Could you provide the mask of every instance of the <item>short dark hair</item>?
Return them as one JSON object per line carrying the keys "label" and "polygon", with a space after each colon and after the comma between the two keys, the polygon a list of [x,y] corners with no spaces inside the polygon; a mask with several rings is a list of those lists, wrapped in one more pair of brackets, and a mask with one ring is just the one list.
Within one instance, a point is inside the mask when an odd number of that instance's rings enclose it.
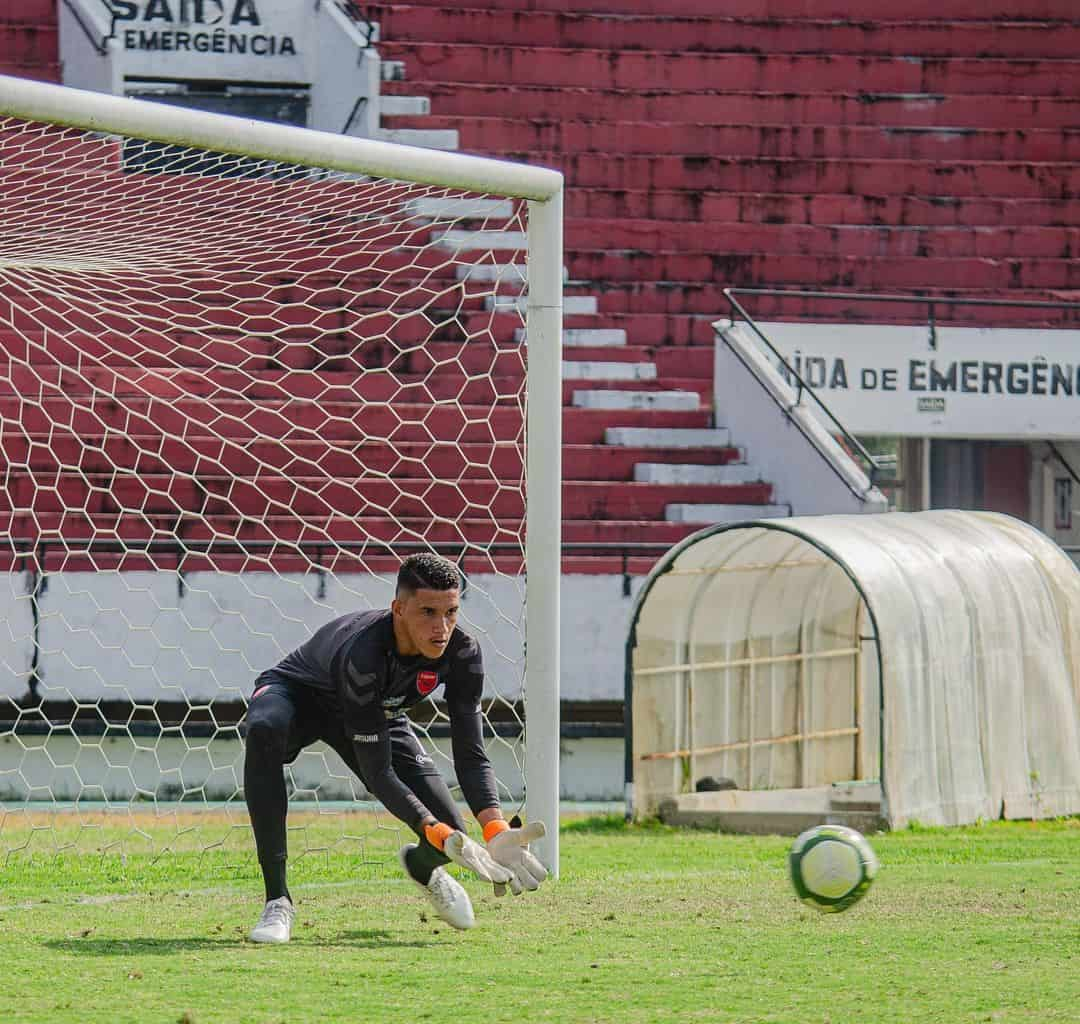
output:
{"label": "short dark hair", "polygon": [[424,552],[408,556],[402,563],[399,569],[396,588],[398,594],[404,592],[414,592],[420,589],[429,589],[442,591],[461,588],[461,577],[458,568],[448,559],[430,552]]}

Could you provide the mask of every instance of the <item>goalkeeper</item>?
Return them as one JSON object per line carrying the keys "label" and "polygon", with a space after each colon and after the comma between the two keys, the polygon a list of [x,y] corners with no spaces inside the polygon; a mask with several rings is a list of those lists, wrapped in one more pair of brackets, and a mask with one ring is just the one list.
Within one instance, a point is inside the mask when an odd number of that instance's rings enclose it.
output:
{"label": "goalkeeper", "polygon": [[[321,739],[331,746],[386,808],[415,832],[419,841],[403,846],[398,857],[407,875],[422,890],[444,922],[462,930],[474,925],[473,909],[466,891],[443,867],[452,861],[495,884],[496,892],[535,890],[548,874],[528,849],[528,842],[545,834],[542,822],[512,829],[500,810],[492,769],[483,744],[480,704],[484,671],[478,642],[457,626],[461,583],[457,568],[445,558],[426,553],[408,557],[400,567],[392,609],[351,613],[325,624],[304,644],[257,678],[246,718],[245,795],[265,885],[266,905],[250,937],[255,942],[288,942],[295,912],[286,881],[286,792],[283,769],[305,747]],[[465,823],[433,761],[420,744],[404,712],[444,685],[456,774],[467,801],[483,831],[484,845],[466,836]]]}

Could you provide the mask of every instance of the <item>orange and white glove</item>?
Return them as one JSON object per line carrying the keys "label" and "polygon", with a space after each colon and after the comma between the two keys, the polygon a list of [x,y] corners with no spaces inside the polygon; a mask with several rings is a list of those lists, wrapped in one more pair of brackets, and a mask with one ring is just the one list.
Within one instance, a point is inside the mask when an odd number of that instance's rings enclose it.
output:
{"label": "orange and white glove", "polygon": [[[521,827],[515,827],[500,818],[489,822],[484,827],[484,836],[487,846],[487,851],[493,861],[510,872],[509,887],[514,895],[519,895],[524,891],[535,891],[548,876],[548,872],[541,863],[529,850],[529,842],[543,837],[547,833],[543,822],[531,822]],[[506,884],[495,882],[495,895],[500,896],[505,894]]]}
{"label": "orange and white glove", "polygon": [[495,861],[485,847],[471,839],[463,832],[455,830],[442,822],[424,827],[425,836],[430,844],[440,850],[453,862],[471,871],[484,881],[492,882],[497,886],[512,882],[512,871]]}

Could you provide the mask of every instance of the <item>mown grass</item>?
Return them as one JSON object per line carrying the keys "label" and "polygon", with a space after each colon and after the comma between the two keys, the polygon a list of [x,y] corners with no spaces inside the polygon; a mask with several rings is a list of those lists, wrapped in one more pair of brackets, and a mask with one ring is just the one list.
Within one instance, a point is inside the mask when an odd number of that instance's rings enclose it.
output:
{"label": "mown grass", "polygon": [[[9,854],[0,871],[0,953],[6,976],[0,992],[0,1019],[21,1022],[375,1022],[401,1020],[556,1021],[865,1022],[1080,1021],[1080,821],[994,824],[954,830],[913,830],[871,837],[884,869],[866,900],[843,915],[820,915],[794,900],[785,876],[786,839],[674,831],[658,826],[627,827],[617,818],[566,821],[562,833],[562,877],[530,896],[497,900],[479,883],[467,882],[477,910],[477,928],[458,934],[437,920],[397,872],[391,853],[401,838],[358,817],[344,842],[339,817],[305,823],[304,855],[291,866],[298,913],[294,942],[284,947],[257,947],[243,939],[261,907],[261,890],[247,841],[238,833],[208,848],[196,831],[179,830],[149,853],[104,829],[76,831],[74,844],[39,826],[39,840]],[[20,847],[17,826],[0,828],[0,848]]]}

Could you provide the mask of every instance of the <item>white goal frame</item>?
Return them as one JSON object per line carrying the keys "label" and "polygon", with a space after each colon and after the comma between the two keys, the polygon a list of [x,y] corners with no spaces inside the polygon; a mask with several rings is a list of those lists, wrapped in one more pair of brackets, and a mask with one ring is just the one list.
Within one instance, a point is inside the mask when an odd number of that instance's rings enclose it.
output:
{"label": "white goal frame", "polygon": [[555,170],[351,137],[185,109],[0,75],[0,113],[26,120],[304,166],[498,194],[528,201],[527,399],[526,604],[526,659],[525,688],[527,741],[525,745],[526,815],[549,824],[548,836],[536,845],[541,861],[558,874],[561,514],[561,365],[563,253],[562,228],[563,176]]}

